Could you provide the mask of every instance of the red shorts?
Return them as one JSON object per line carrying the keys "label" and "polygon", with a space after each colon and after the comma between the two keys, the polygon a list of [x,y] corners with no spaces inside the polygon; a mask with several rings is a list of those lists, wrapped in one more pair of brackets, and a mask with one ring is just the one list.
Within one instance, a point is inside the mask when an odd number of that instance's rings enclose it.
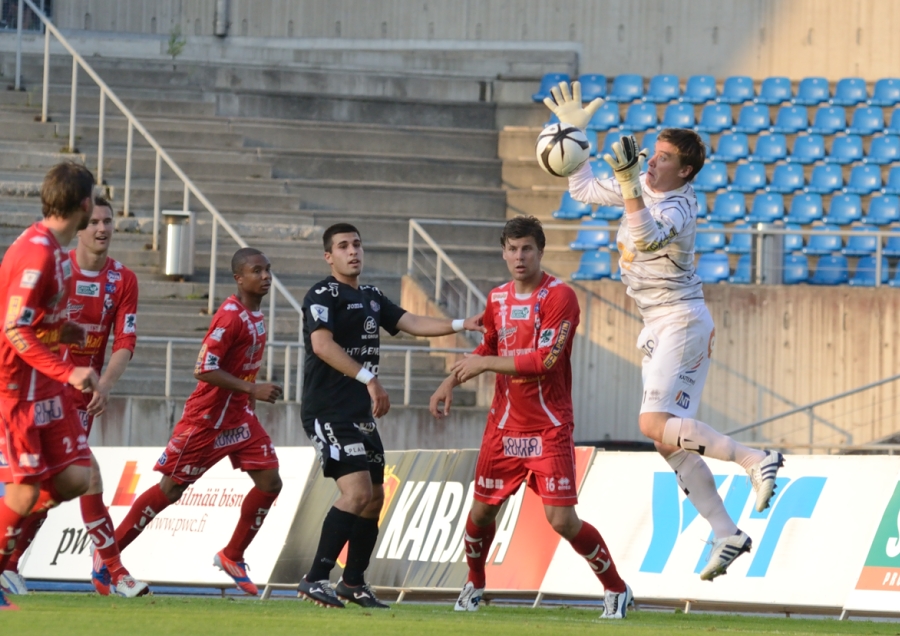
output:
{"label": "red shorts", "polygon": [[13,398],[0,398],[0,480],[4,483],[36,483],[49,478],[73,464],[90,466],[91,453],[86,436],[73,404],[66,399],[65,392],[48,399],[30,402]]}
{"label": "red shorts", "polygon": [[248,414],[239,426],[228,429],[216,429],[192,423],[183,419],[178,422],[167,445],[154,469],[170,477],[179,484],[193,483],[222,458],[228,456],[234,468],[244,471],[278,469],[279,465],[275,450],[270,438],[256,417]]}
{"label": "red shorts", "polygon": [[65,399],[74,405],[83,429],[86,435],[90,434],[94,418],[93,416],[88,414],[86,409],[93,396],[93,392],[83,392],[70,385],[66,385],[65,390]]}
{"label": "red shorts", "polygon": [[577,505],[577,490],[573,436],[573,424],[568,424],[533,432],[510,431],[491,427],[485,431],[475,471],[475,485],[474,498],[486,504],[499,505],[512,495],[526,479],[529,487],[539,495],[545,505],[560,506]]}

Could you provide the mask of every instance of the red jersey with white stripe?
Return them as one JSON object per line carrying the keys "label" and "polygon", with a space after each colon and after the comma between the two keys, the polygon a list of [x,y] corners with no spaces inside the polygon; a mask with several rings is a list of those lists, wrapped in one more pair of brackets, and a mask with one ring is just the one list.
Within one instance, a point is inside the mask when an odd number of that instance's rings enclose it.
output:
{"label": "red jersey with white stripe", "polygon": [[99,375],[104,364],[109,336],[113,333],[113,352],[124,349],[134,352],[136,340],[136,316],[138,300],[138,288],[136,275],[116,260],[108,257],[103,268],[98,272],[89,272],[79,269],[74,250],[69,253],[73,275],[69,281],[68,319],[81,325],[86,331],[85,346],[69,345],[65,357],[78,366],[91,366]]}
{"label": "red jersey with white stripe", "polygon": [[39,221],[23,232],[7,250],[0,265],[0,300],[5,308],[4,333],[0,341],[0,397],[31,401],[43,400],[60,394],[75,365],[60,358],[60,331],[67,318],[67,284],[72,274],[70,257],[50,230]]}
{"label": "red jersey with white stripe", "polygon": [[538,288],[532,294],[516,295],[514,281],[491,290],[484,315],[485,332],[483,343],[473,352],[478,355],[514,356],[518,376],[497,374],[494,397],[487,424],[511,431],[534,431],[573,423],[573,411],[571,394],[572,382],[570,358],[574,334],[579,323],[580,311],[574,291],[562,281],[545,273]]}
{"label": "red jersey with white stripe", "polygon": [[[200,350],[195,366],[195,372],[202,373],[220,369],[247,382],[254,382],[261,366],[266,340],[266,329],[262,312],[248,310],[234,294],[222,304],[215,314]],[[219,429],[229,429],[241,424],[249,411],[249,394],[217,387],[201,380],[194,391],[186,402],[182,418],[196,425]]]}

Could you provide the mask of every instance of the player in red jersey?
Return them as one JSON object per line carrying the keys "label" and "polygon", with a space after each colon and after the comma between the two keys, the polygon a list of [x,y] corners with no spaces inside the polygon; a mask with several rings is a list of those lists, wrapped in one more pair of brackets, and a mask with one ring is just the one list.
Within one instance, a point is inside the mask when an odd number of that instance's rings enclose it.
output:
{"label": "player in red jersey", "polygon": [[495,532],[495,520],[503,502],[514,493],[524,481],[541,496],[547,519],[555,531],[570,542],[576,552],[584,557],[606,590],[604,618],[623,618],[632,599],[631,590],[620,577],[600,533],[590,524],[579,519],[574,507],[577,503],[574,452],[570,354],[580,312],[575,292],[562,281],[543,272],[540,264],[546,240],[540,223],[535,217],[518,217],[508,221],[501,236],[503,257],[514,280],[491,291],[484,314],[485,337],[473,354],[456,363],[448,377],[430,399],[430,410],[437,419],[449,414],[454,387],[487,371],[496,372],[495,392],[476,467],[474,499],[465,527],[465,546],[469,577],[454,608],[460,611],[477,611],[485,586],[485,564]]}
{"label": "player in red jersey", "polygon": [[[67,283],[72,274],[70,261],[65,248],[78,231],[86,227],[93,208],[94,176],[82,165],[66,162],[51,168],[44,179],[41,190],[43,220],[29,227],[7,250],[0,266],[0,300],[5,308],[4,333],[0,341],[0,479],[6,486],[0,505],[0,573],[4,570],[18,539],[23,522],[33,512],[79,496],[88,489],[90,478],[90,450],[74,406],[63,393],[65,382],[82,391],[94,391],[98,384],[98,376],[90,366],[78,367],[59,356],[59,344],[80,341],[85,333],[80,327],[67,321]],[[15,608],[0,590],[0,609]]]}
{"label": "player in red jersey", "polygon": [[[69,253],[72,275],[68,282],[68,317],[86,331],[85,342],[69,344],[62,358],[80,366],[90,366],[99,376],[99,382],[94,393],[83,393],[70,385],[66,390],[67,399],[75,405],[85,434],[89,437],[94,416],[104,412],[110,391],[124,372],[132,356],[136,340],[135,328],[138,295],[136,275],[108,255],[110,241],[114,232],[113,212],[108,201],[95,197],[93,212],[87,227],[79,232],[76,249]],[[103,489],[99,466],[92,453],[90,488],[80,499],[83,520],[93,542],[94,556],[93,583],[100,595],[109,595],[111,591],[122,596],[133,597],[145,594],[149,591],[147,584],[133,579],[122,565],[114,535],[114,527],[103,500]],[[29,516],[24,524],[16,547],[0,579],[0,585],[15,594],[27,594],[27,584],[18,571],[19,559],[34,539],[48,512],[44,509]],[[105,373],[101,373],[106,356],[107,342],[114,329],[113,351]]]}
{"label": "player in red jersey", "polygon": [[274,403],[283,394],[280,386],[269,383],[255,383],[266,343],[266,327],[260,307],[262,298],[268,293],[272,279],[269,261],[261,251],[251,248],[241,248],[232,257],[232,271],[239,291],[226,300],[215,313],[198,355],[194,375],[200,382],[186,403],[183,414],[154,469],[164,474],[161,481],[138,497],[115,532],[118,545],[123,551],[160,512],[179,499],[186,489],[222,458],[229,457],[233,466],[248,473],[255,485],[244,498],[238,523],[229,544],[215,555],[213,564],[231,576],[240,589],[250,595],[258,595],[258,589],[248,577],[243,557],[245,550],[258,532],[282,486],[274,446],[254,413],[256,400]]}

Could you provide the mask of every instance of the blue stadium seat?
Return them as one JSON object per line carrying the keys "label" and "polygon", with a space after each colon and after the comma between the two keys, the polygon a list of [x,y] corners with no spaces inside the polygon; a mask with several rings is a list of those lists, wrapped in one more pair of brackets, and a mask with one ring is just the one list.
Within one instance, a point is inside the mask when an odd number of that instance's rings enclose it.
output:
{"label": "blue stadium seat", "polygon": [[641,144],[641,148],[649,150],[649,156],[653,155],[655,151],[655,147],[658,134],[658,131],[651,130],[646,132],[642,139]]}
{"label": "blue stadium seat", "polygon": [[603,159],[598,157],[590,161],[589,164],[596,179],[605,179],[614,177],[613,171],[609,164]]}
{"label": "blue stadium seat", "polygon": [[557,124],[560,123],[558,117],[555,113],[551,113],[548,119],[543,125],[545,127],[549,126],[553,124]]}
{"label": "blue stadium seat", "polygon": [[842,193],[832,196],[829,207],[828,214],[823,220],[826,224],[835,225],[849,225],[862,219],[862,205],[860,196],[857,194],[850,194]]}
{"label": "blue stadium seat", "polygon": [[[724,223],[732,223],[738,220],[741,220],[747,215],[745,197],[741,194],[733,192],[723,192],[716,196],[713,207],[708,216],[709,221]],[[699,176],[703,174],[702,170]]]}
{"label": "blue stadium seat", "polygon": [[808,132],[826,135],[831,135],[845,131],[847,127],[845,109],[840,106],[824,106],[817,109],[812,123]]}
{"label": "blue stadium seat", "polygon": [[802,190],[804,186],[804,170],[802,165],[796,164],[779,164],[775,166],[772,179],[766,190],[770,192],[783,193],[791,193]]}
{"label": "blue stadium seat", "polygon": [[611,260],[610,253],[604,250],[588,251],[582,255],[578,269],[570,276],[574,280],[594,280],[611,277]]}
{"label": "blue stadium seat", "polygon": [[591,218],[597,220],[612,221],[616,221],[620,219],[624,213],[624,208],[616,206],[599,206],[591,214]]}
{"label": "blue stadium seat", "polygon": [[722,104],[739,104],[753,100],[755,96],[753,82],[751,78],[746,76],[734,76],[726,78],[724,83],[722,92],[716,100]]}
{"label": "blue stadium seat", "polygon": [[712,161],[708,161],[704,165],[692,183],[695,190],[699,192],[712,192],[727,187],[728,181],[727,167],[724,163]]}
{"label": "blue stadium seat", "polygon": [[[753,239],[753,234],[749,233],[733,233],[730,240],[724,249],[726,253],[749,254],[751,250]],[[734,225],[733,229],[750,229],[752,225],[742,222]]]}
{"label": "blue stadium seat", "polygon": [[698,231],[695,240],[695,252],[700,253],[712,252],[723,249],[726,243],[725,235],[722,223],[713,222],[697,223],[697,230],[711,230],[709,231]]}
{"label": "blue stadium seat", "polygon": [[862,195],[868,195],[881,190],[882,186],[881,170],[880,166],[874,165],[857,165],[852,168],[850,174],[847,184],[844,189],[844,192]]}
{"label": "blue stadium seat", "polygon": [[596,130],[586,129],[584,132],[589,144],[590,152],[590,156],[596,156],[599,150],[598,145],[598,138]]}
{"label": "blue stadium seat", "polygon": [[809,183],[805,188],[805,191],[814,193],[827,194],[843,189],[843,180],[841,167],[837,165],[818,165],[813,168]]}
{"label": "blue stadium seat", "polygon": [[866,163],[878,165],[883,165],[900,161],[900,136],[894,135],[884,135],[873,137],[871,140],[869,151],[863,160]]}
{"label": "blue stadium seat", "polygon": [[703,218],[707,217],[709,212],[708,207],[707,197],[705,193],[699,192],[695,192],[697,200],[698,208],[698,218]]}
{"label": "blue stadium seat", "polygon": [[610,242],[610,234],[609,230],[605,228],[606,223],[602,221],[592,220],[587,220],[582,223],[574,240],[569,245],[570,249],[577,251],[589,251],[607,247]]}
{"label": "blue stadium seat", "polygon": [[889,171],[887,180],[882,189],[883,194],[887,194],[900,195],[900,165],[894,166]]}
{"label": "blue stadium seat", "polygon": [[887,134],[900,134],[900,108],[895,108],[892,113],[890,121],[884,132]]}
{"label": "blue stadium seat", "polygon": [[794,163],[805,165],[811,164],[824,159],[826,154],[824,139],[820,134],[802,134],[797,136],[794,142],[793,150],[787,161]]}
{"label": "blue stadium seat", "polygon": [[759,104],[768,105],[777,105],[786,102],[790,102],[792,97],[792,89],[790,79],[786,77],[768,77],[762,81],[759,94],[754,101]]}
{"label": "blue stadium seat", "polygon": [[795,194],[792,198],[788,215],[784,218],[786,223],[792,223],[800,225],[808,225],[823,218],[823,204],[821,195],[817,194]]}
{"label": "blue stadium seat", "polygon": [[808,77],[802,79],[799,84],[796,96],[792,100],[793,105],[808,106],[816,106],[829,100],[829,85],[827,79],[823,77]]}
{"label": "blue stadium seat", "polygon": [[622,123],[623,132],[626,130],[630,132],[641,132],[652,128],[655,129],[658,123],[656,106],[652,104],[638,102],[630,105],[627,111],[626,116]]}
{"label": "blue stadium seat", "polygon": [[846,257],[842,255],[830,255],[828,256],[821,256],[818,260],[815,271],[808,282],[814,285],[838,285],[848,283],[848,262]]}
{"label": "blue stadium seat", "polygon": [[850,126],[846,129],[850,134],[867,136],[882,132],[885,128],[884,115],[881,107],[873,106],[869,107],[859,107],[853,113]]}
{"label": "blue stadium seat", "polygon": [[612,154],[612,147],[614,143],[620,141],[621,137],[620,131],[609,131],[604,137],[604,141],[601,147],[596,154],[598,159],[602,159],[605,154]]}
{"label": "blue stadium seat", "polygon": [[751,134],[757,134],[765,130],[769,130],[771,125],[768,106],[756,105],[746,105],[741,108],[738,119],[733,128],[734,132],[739,132]]}
{"label": "blue stadium seat", "polygon": [[808,131],[809,123],[807,110],[805,106],[782,106],[777,113],[775,121],[772,126],[771,131],[776,133],[791,134]]}
{"label": "blue stadium seat", "polygon": [[791,254],[784,255],[783,284],[796,284],[808,282],[809,274],[809,269],[808,260],[805,255]]}
{"label": "blue stadium seat", "polygon": [[731,128],[733,124],[731,108],[727,105],[719,104],[707,104],[701,112],[701,116],[696,128],[701,132],[706,132],[714,134],[722,132]]}
{"label": "blue stadium seat", "polygon": [[591,205],[574,200],[568,191],[563,193],[559,208],[552,213],[553,219],[564,220],[576,220],[591,214]]}
{"label": "blue stadium seat", "polygon": [[755,163],[745,163],[737,165],[732,182],[728,186],[729,191],[748,193],[766,189],[766,169],[763,164]]}
{"label": "blue stadium seat", "polygon": [[[803,253],[809,255],[826,255],[838,252],[843,248],[841,236],[837,235],[824,235],[817,232],[812,232],[809,237],[806,245],[802,250]],[[815,228],[818,231],[837,231],[841,228],[831,225],[823,225]]]}
{"label": "blue stadium seat", "polygon": [[712,284],[727,280],[730,274],[729,258],[726,253],[701,253],[696,266],[696,273],[704,284]]}
{"label": "blue stadium seat", "polygon": [[867,102],[868,98],[865,79],[858,78],[843,78],[838,81],[836,85],[834,95],[830,101],[833,105],[842,106],[855,106],[858,104]]}
{"label": "blue stadium seat", "polygon": [[[877,279],[876,268],[877,261],[875,256],[867,256],[859,259],[853,276],[848,282],[852,286],[874,287]],[[889,267],[887,258],[882,257],[881,262],[881,285],[889,283]]]}
{"label": "blue stadium seat", "polygon": [[717,91],[715,78],[711,75],[695,75],[688,78],[686,83],[685,90],[679,100],[685,103],[698,104],[714,101],[717,95]]}
{"label": "blue stadium seat", "polygon": [[876,81],[873,92],[873,96],[868,101],[869,105],[885,107],[892,107],[900,103],[900,79],[890,78],[884,78]]}
{"label": "blue stadium seat", "polygon": [[825,162],[835,164],[844,165],[862,160],[864,152],[862,138],[857,135],[839,135],[834,137],[832,144],[831,151],[825,158]]}
{"label": "blue stadium seat", "polygon": [[[887,237],[882,251],[883,255],[891,258],[900,257],[900,234],[893,236],[889,236]],[[890,228],[889,229],[895,230],[898,228]]]}
{"label": "blue stadium seat", "polygon": [[625,103],[641,99],[644,91],[643,86],[643,76],[635,74],[623,74],[615,77],[613,80],[612,88],[608,95],[607,100],[612,102]]}
{"label": "blue stadium seat", "polygon": [[782,194],[764,193],[760,193],[755,196],[747,220],[750,223],[769,223],[780,220],[784,217],[784,200]]}
{"label": "blue stadium seat", "polygon": [[693,106],[682,103],[675,103],[667,106],[664,112],[663,118],[660,124],[661,128],[673,127],[674,128],[693,128],[696,122]]}
{"label": "blue stadium seat", "polygon": [[579,76],[579,81],[581,85],[582,102],[587,103],[596,98],[605,98],[607,89],[607,79],[605,75],[601,74],[583,74]]}
{"label": "blue stadium seat", "polygon": [[747,157],[748,161],[766,164],[776,163],[787,158],[787,142],[784,134],[776,133],[762,134],[757,137],[757,141],[755,149],[753,153]]}
{"label": "blue stadium seat", "polygon": [[864,225],[853,227],[845,246],[840,252],[846,256],[866,256],[875,254],[879,240],[878,236],[861,236],[857,233],[866,232],[877,231],[877,227]]}
{"label": "blue stadium seat", "polygon": [[665,103],[678,99],[680,93],[679,80],[676,75],[657,75],[652,77],[649,83],[647,92],[644,97],[644,101],[652,103]]}
{"label": "blue stadium seat", "polygon": [[587,126],[588,129],[593,129],[599,131],[605,131],[617,127],[620,123],[619,107],[614,103],[608,102],[604,102],[594,114]]}
{"label": "blue stadium seat", "polygon": [[872,196],[869,200],[868,210],[864,220],[868,224],[880,226],[887,225],[900,221],[900,197],[893,195],[882,195],[880,196]]}
{"label": "blue stadium seat", "polygon": [[797,233],[783,235],[784,240],[783,247],[784,254],[789,254],[793,252],[802,250],[803,246],[803,237],[799,230],[801,230],[800,226],[792,223],[785,223],[784,229],[787,230],[797,231]]}
{"label": "blue stadium seat", "polygon": [[562,73],[548,73],[543,76],[538,92],[537,92],[532,95],[533,102],[542,102],[544,98],[551,96],[550,89],[557,86],[561,81],[569,82],[570,78],[568,74]]}
{"label": "blue stadium seat", "polygon": [[751,284],[751,259],[750,254],[743,254],[738,260],[735,271],[728,279],[731,284]]}
{"label": "blue stadium seat", "polygon": [[750,154],[748,136],[743,133],[725,133],[720,136],[715,152],[709,158],[710,160],[721,161],[728,163],[737,161],[745,158]]}

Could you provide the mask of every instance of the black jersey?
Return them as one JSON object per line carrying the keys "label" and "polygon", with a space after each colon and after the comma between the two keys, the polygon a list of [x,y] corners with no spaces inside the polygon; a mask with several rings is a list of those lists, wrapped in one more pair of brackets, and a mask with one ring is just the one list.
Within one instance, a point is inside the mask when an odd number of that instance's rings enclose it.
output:
{"label": "black jersey", "polygon": [[373,421],[371,399],[366,386],[352,377],[346,376],[323,361],[313,352],[310,334],[321,327],[331,331],[334,340],[348,355],[374,374],[378,374],[380,354],[380,326],[394,336],[398,333],[397,323],[406,311],[392,302],[375,286],[361,285],[356,289],[329,276],[312,287],[305,297],[303,305],[303,334],[306,351],[305,356],[301,417],[304,422],[311,420],[353,422]]}

